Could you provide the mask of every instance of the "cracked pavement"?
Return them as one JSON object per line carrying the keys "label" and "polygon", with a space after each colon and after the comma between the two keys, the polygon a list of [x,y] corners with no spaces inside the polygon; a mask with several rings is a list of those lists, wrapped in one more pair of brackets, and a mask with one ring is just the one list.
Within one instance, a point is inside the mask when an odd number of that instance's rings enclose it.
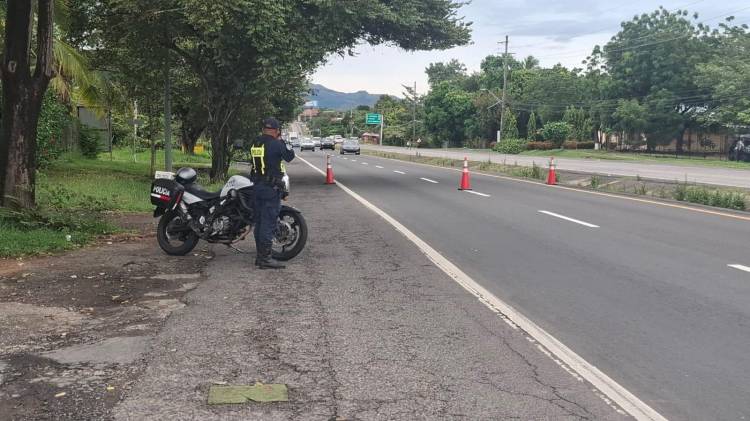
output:
{"label": "cracked pavement", "polygon": [[[144,373],[113,412],[117,420],[171,419],[232,420],[301,420],[466,419],[479,420],[520,419],[626,419],[622,412],[606,403],[588,383],[575,378],[537,348],[535,344],[451,280],[399,233],[336,187],[323,185],[323,179],[299,161],[289,166],[293,188],[291,205],[301,208],[311,229],[306,249],[284,271],[258,271],[252,265],[253,255],[241,255],[221,247],[212,248],[216,255],[205,270],[206,280],[182,299],[188,306],[173,313],[146,356]],[[212,383],[252,384],[256,382],[288,384],[290,402],[217,406],[206,406],[207,391]]]}

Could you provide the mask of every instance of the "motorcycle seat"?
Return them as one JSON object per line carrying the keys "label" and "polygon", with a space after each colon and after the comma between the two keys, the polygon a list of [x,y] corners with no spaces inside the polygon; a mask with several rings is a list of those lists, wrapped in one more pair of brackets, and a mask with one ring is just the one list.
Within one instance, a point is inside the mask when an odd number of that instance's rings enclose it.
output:
{"label": "motorcycle seat", "polygon": [[215,192],[211,192],[207,191],[202,187],[196,183],[191,183],[185,186],[185,190],[190,193],[205,201],[213,200],[219,198],[220,194],[220,191]]}

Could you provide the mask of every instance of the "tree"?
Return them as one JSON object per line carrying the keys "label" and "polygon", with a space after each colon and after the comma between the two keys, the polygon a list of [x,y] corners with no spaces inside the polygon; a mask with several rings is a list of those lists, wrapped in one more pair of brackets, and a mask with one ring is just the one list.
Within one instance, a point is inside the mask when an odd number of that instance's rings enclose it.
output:
{"label": "tree", "polygon": [[617,83],[618,96],[625,98],[644,98],[657,92],[665,91],[672,94],[675,101],[671,106],[682,119],[669,122],[675,125],[670,129],[676,133],[678,153],[682,151],[686,129],[695,122],[697,115],[706,105],[709,91],[696,85],[697,65],[715,54],[710,45],[711,30],[702,24],[695,24],[692,20],[698,19],[696,14],[691,21],[687,11],[679,10],[673,13],[661,7],[652,13],[637,16],[632,20],[622,24],[622,30],[602,49],[606,64],[606,70]]}
{"label": "tree", "polygon": [[442,141],[447,141],[452,146],[456,147],[463,146],[466,136],[467,129],[471,127],[472,119],[476,112],[471,95],[448,82],[444,82],[432,89],[425,99],[425,121],[427,130],[433,135],[435,145],[439,146]]}
{"label": "tree", "polygon": [[[35,205],[36,149],[37,125],[45,93],[51,80],[55,75],[53,46],[54,18],[54,2],[50,0],[38,0],[35,20],[32,2],[26,0],[8,0],[6,4],[6,15],[3,60],[1,72],[3,91],[2,118],[2,131],[0,141],[0,205],[8,206],[12,204],[28,209]],[[36,41],[35,58],[31,52],[32,33]],[[35,21],[36,29],[32,32],[32,25]]]}
{"label": "tree", "polygon": [[636,99],[631,100],[620,100],[612,117],[617,121],[616,127],[624,133],[627,141],[632,144],[636,142],[641,133],[646,130],[648,124],[647,115],[648,111],[646,107],[639,103]]}
{"label": "tree", "polygon": [[[469,42],[469,25],[455,15],[461,4],[446,0],[375,1],[315,2],[302,1],[272,2],[257,0],[230,0],[210,3],[194,0],[135,0],[127,2],[106,0],[101,2],[104,22],[98,27],[106,33],[106,44],[115,49],[127,49],[133,54],[144,55],[152,62],[149,47],[169,50],[178,56],[199,79],[208,116],[208,131],[212,144],[212,161],[211,178],[223,178],[228,170],[232,127],[237,127],[236,120],[246,104],[258,103],[273,104],[263,98],[276,96],[279,90],[288,96],[289,86],[296,86],[332,53],[345,54],[361,41],[376,44],[389,42],[407,50],[443,49]],[[154,67],[162,67],[158,57]]]}
{"label": "tree", "polygon": [[536,140],[536,136],[538,131],[537,124],[537,116],[535,112],[531,111],[528,121],[527,126],[527,138],[530,140]]}
{"label": "tree", "polygon": [[701,122],[706,125],[720,124],[734,126],[750,126],[750,95],[746,94],[750,91],[750,62],[746,59],[750,53],[750,33],[746,27],[731,27],[725,24],[724,30],[719,39],[718,54],[705,63],[699,64],[696,78],[696,82],[701,88],[710,90],[712,98],[708,111],[701,116]]}
{"label": "tree", "polygon": [[506,107],[504,113],[504,124],[502,136],[502,140],[511,139],[517,139],[519,136],[517,125],[517,120],[515,114],[509,109],[511,108]]}
{"label": "tree", "polygon": [[573,107],[568,107],[564,113],[563,120],[569,124],[571,128],[571,137],[578,141],[590,141],[593,133],[593,127],[592,120],[586,111],[581,108]]}
{"label": "tree", "polygon": [[443,82],[454,81],[454,82],[463,80],[466,76],[466,66],[454,58],[447,63],[439,62],[429,64],[425,71],[428,77],[428,82],[431,87],[434,87]]}

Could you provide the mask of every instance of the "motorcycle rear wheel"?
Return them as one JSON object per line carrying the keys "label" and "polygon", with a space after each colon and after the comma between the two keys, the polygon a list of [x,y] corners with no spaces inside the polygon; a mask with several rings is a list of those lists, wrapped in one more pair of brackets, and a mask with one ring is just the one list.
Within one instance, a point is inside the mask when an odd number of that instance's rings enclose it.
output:
{"label": "motorcycle rear wheel", "polygon": [[193,250],[199,241],[199,237],[187,224],[177,212],[168,212],[161,217],[157,228],[157,240],[159,245],[165,253],[175,256],[182,256]]}

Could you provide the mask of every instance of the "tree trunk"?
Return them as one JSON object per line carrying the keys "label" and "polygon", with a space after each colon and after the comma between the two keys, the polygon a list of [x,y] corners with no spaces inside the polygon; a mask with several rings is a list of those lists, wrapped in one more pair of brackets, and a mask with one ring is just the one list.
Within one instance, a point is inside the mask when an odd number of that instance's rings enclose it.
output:
{"label": "tree trunk", "polygon": [[36,62],[32,76],[30,61],[30,24],[33,20],[31,2],[27,0],[7,0],[7,9],[4,53],[2,67],[3,96],[2,105],[2,130],[0,142],[0,205],[7,206],[13,204],[22,208],[32,208],[35,204],[36,139],[38,121],[44,94],[53,75],[52,60],[53,0],[38,0],[38,6]]}
{"label": "tree trunk", "polygon": [[231,161],[230,150],[231,152],[230,129],[232,121],[233,108],[225,101],[216,100],[212,103],[217,104],[210,114],[208,123],[211,140],[212,149],[211,153],[212,157],[212,166],[210,172],[210,177],[212,182],[220,181],[224,180],[227,176]]}
{"label": "tree trunk", "polygon": [[186,153],[190,155],[194,155],[194,148],[197,142],[201,135],[205,130],[205,126],[195,126],[189,123],[187,123],[183,120],[181,127],[180,140],[182,146]]}
{"label": "tree trunk", "polygon": [[683,125],[680,130],[678,136],[676,140],[676,152],[677,154],[681,154],[683,153],[684,145],[684,136],[686,129]]}

